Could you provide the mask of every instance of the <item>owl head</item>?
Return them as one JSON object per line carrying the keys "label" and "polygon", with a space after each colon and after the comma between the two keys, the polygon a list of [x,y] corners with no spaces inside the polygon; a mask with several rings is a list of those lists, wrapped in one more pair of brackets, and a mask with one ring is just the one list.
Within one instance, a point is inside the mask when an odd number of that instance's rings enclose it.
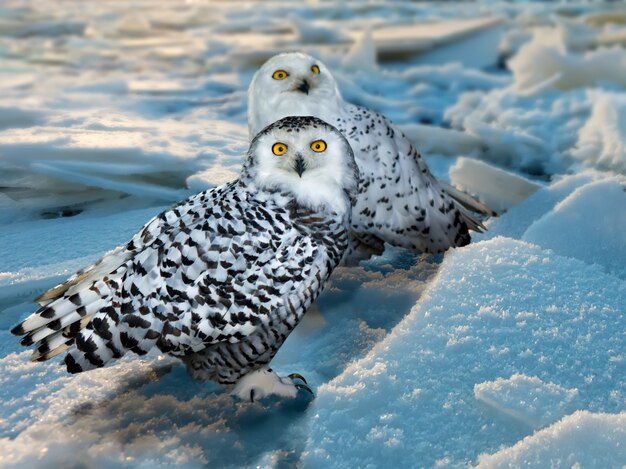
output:
{"label": "owl head", "polygon": [[314,57],[298,52],[276,55],[268,60],[255,74],[250,85],[248,93],[248,121],[251,138],[268,124],[282,117],[293,115],[316,115],[331,120],[326,115],[332,115],[333,107],[343,102],[336,81],[324,63]]}
{"label": "owl head", "polygon": [[320,119],[309,116],[290,116],[279,120],[264,128],[252,141],[242,173],[242,181],[250,182],[262,189],[280,191],[292,196],[300,203],[312,208],[324,208],[338,212],[347,210],[356,195],[358,176],[358,172],[351,147],[345,138],[337,129]]}

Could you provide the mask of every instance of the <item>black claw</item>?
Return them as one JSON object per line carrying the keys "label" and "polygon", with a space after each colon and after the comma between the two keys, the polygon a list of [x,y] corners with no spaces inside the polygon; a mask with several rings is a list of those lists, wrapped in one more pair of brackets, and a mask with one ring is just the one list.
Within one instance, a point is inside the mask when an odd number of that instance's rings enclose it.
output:
{"label": "black claw", "polygon": [[254,402],[254,397],[255,393],[254,389],[251,389],[250,394],[250,401],[253,402]]}
{"label": "black claw", "polygon": [[302,381],[306,384],[308,384],[307,380],[301,375],[298,373],[293,373],[287,376],[292,380],[297,379],[298,379]]}
{"label": "black claw", "polygon": [[298,389],[302,389],[307,391],[312,395],[314,396],[314,394],[313,392],[307,385],[298,383],[294,386]]}

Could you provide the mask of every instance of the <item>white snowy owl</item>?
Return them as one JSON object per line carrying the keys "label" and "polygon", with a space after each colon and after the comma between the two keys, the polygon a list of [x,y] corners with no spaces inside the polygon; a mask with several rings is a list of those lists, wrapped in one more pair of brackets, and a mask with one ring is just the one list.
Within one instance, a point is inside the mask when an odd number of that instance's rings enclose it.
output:
{"label": "white snowy owl", "polygon": [[106,254],[100,261],[39,297],[40,308],[12,330],[26,346],[34,344],[33,361],[43,361],[67,351],[65,361],[68,372],[75,373],[100,367],[130,351],[143,355],[156,346],[160,351],[182,358],[193,377],[214,380],[226,385],[235,385],[233,392],[243,398],[259,398],[272,393],[293,397],[299,388],[308,389],[297,374],[282,378],[265,368],[320,292],[347,247],[352,200],[356,194],[358,173],[349,144],[335,128],[314,117],[287,117],[262,130],[252,142],[239,179],[191,197],[152,219],[126,244]]}
{"label": "white snowy owl", "polygon": [[319,60],[301,53],[287,53],[272,57],[256,72],[249,89],[248,125],[251,136],[272,121],[287,115],[312,115],[331,123],[343,133],[352,147],[360,174],[360,182],[356,205],[353,209],[350,255],[355,260],[383,251],[383,242],[420,252],[437,254],[451,247],[462,246],[470,242],[469,230],[482,231],[485,227],[469,210],[494,215],[492,211],[466,194],[435,178],[430,172],[421,156],[408,139],[381,114],[346,102],[342,99],[335,80],[326,66]]}

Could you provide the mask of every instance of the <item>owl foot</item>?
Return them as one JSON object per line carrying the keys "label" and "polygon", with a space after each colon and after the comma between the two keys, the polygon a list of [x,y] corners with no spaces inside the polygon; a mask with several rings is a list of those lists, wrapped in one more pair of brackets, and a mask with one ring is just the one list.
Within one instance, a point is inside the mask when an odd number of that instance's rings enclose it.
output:
{"label": "owl foot", "polygon": [[294,398],[297,394],[298,390],[303,389],[313,395],[313,391],[309,388],[305,379],[299,373],[293,373],[285,377],[281,377],[268,368],[262,368],[251,372],[242,377],[236,384],[231,394],[238,397],[243,400],[249,400],[252,402],[270,395],[275,394],[281,396]]}

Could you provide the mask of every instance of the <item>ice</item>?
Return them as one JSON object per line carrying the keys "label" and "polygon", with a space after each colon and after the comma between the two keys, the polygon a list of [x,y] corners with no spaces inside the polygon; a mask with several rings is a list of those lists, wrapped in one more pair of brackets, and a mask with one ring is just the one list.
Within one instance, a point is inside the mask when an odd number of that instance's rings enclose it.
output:
{"label": "ice", "polygon": [[557,174],[565,172],[574,161],[568,155],[578,140],[578,133],[591,114],[592,103],[584,90],[573,90],[565,92],[557,92],[549,89],[537,94],[529,95],[520,94],[509,88],[496,88],[487,92],[474,91],[463,94],[455,104],[446,109],[444,118],[449,121],[454,129],[462,130],[480,140],[481,151],[479,156],[501,166],[517,169],[534,175]]}
{"label": "ice", "polygon": [[499,378],[494,381],[479,383],[474,386],[474,395],[477,400],[486,404],[497,411],[517,419],[534,428],[544,427],[554,422],[573,410],[575,400],[578,394],[578,389],[566,389],[554,383],[545,383],[540,378],[516,374],[508,378]]}
{"label": "ice", "polygon": [[491,166],[484,162],[463,157],[459,157],[449,171],[451,182],[459,188],[478,197],[484,203],[496,212],[501,213],[525,200],[542,187],[538,184],[516,174]]}
{"label": "ice", "polygon": [[[30,0],[11,0],[0,7],[0,447],[1,467],[468,467],[554,466],[619,467],[626,465],[624,351],[626,288],[624,221],[626,17],[620,4],[577,3],[269,2],[56,2],[54,6]],[[131,237],[148,220],[172,202],[237,177],[248,144],[246,89],[260,62],[282,50],[301,50],[319,57],[333,70],[345,99],[383,113],[414,142],[435,175],[479,196],[501,214],[486,221],[488,232],[473,235],[474,244],[436,257],[418,256],[387,247],[383,255],[355,268],[337,268],[324,292],[275,357],[272,366],[280,376],[299,371],[317,394],[249,403],[236,400],[217,384],[192,381],[179,361],[152,352],[143,358],[131,354],[110,367],[74,376],[67,375],[59,359],[35,364],[8,330],[34,310],[33,298]]]}
{"label": "ice", "polygon": [[621,47],[604,48],[580,54],[561,50],[557,46],[544,44],[540,35],[529,43],[521,47],[518,53],[507,63],[514,75],[516,89],[521,91],[534,89],[547,83],[552,87],[562,89],[569,89],[596,85],[604,82],[608,82],[622,85],[626,84],[626,53]]}
{"label": "ice", "polygon": [[572,154],[577,159],[587,166],[593,165],[605,170],[612,170],[622,174],[626,174],[626,96],[622,93],[608,93],[591,96],[594,102],[590,118],[580,130],[578,140]]}
{"label": "ice", "polygon": [[515,467],[523,466],[528,467],[621,467],[626,459],[626,412],[613,414],[578,411],[555,424],[523,440],[511,447],[503,449],[491,455],[480,455],[477,466],[481,469]]}
{"label": "ice", "polygon": [[524,234],[522,239],[552,250],[557,254],[577,258],[589,263],[594,263],[604,266],[608,272],[626,279],[626,244],[625,240],[626,226],[626,179],[605,179],[580,187],[562,201],[551,211],[531,224]]}
{"label": "ice", "polygon": [[141,226],[166,206],[158,206],[134,210],[127,210],[120,213],[104,213],[96,217],[79,214],[75,216],[56,219],[53,224],[48,220],[34,220],[0,226],[0,260],[0,272],[19,272],[26,268],[40,267],[53,263],[63,262],[76,258],[81,258],[107,251],[129,240]]}
{"label": "ice", "polygon": [[323,43],[347,43],[351,42],[350,36],[334,28],[332,24],[326,26],[318,24],[310,24],[310,21],[303,19],[292,18],[291,21],[296,32],[296,41],[298,44]]}
{"label": "ice", "polygon": [[[626,390],[624,381],[619,378],[624,360],[622,331],[626,323],[622,310],[626,300],[626,283],[606,274],[598,267],[560,256],[528,243],[501,237],[475,244],[447,255],[435,279],[410,314],[363,359],[352,363],[336,378],[320,387],[312,409],[314,416],[304,460],[304,466],[363,467],[381,461],[390,466],[407,467],[416,462],[429,468],[439,464],[458,466],[470,464],[482,453],[496,451],[503,445],[509,446],[533,432],[535,425],[547,422],[534,419],[544,406],[556,417],[565,410],[576,392],[576,407],[599,412],[613,412],[622,409]],[[494,399],[518,409],[533,425],[511,418],[509,413],[476,403],[474,386],[497,381],[519,374],[529,376],[515,390],[526,395],[515,400],[512,382],[498,389],[492,384]],[[538,397],[541,401],[524,405],[523,400]]]}

